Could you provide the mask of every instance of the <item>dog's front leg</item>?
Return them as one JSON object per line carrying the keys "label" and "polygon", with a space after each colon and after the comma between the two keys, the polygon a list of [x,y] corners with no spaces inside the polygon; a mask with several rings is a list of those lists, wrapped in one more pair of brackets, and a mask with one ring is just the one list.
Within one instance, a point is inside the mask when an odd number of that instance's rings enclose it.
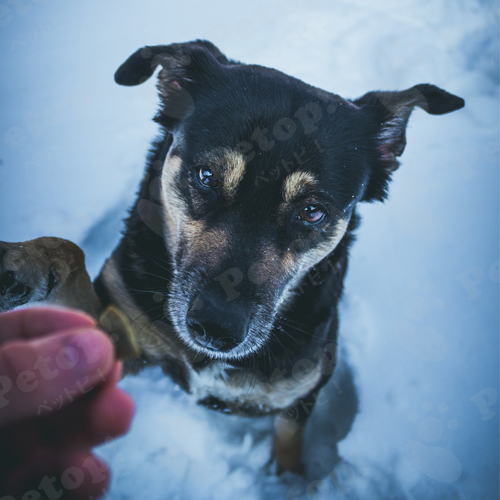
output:
{"label": "dog's front leg", "polygon": [[275,433],[271,461],[276,460],[276,473],[279,475],[287,471],[299,474],[304,473],[304,467],[301,460],[304,434],[306,424],[314,406],[317,398],[317,390],[310,392],[306,397],[301,399],[299,403],[289,408],[275,417]]}
{"label": "dog's front leg", "polygon": [[43,237],[38,239],[17,243],[0,242],[0,312],[28,305],[58,305],[82,310],[97,319],[101,327],[109,333],[115,345],[117,359],[131,359],[139,356],[139,351],[131,328],[127,318],[113,304],[103,310],[101,302],[96,293],[86,269],[84,253],[78,246],[67,240],[51,237]]}
{"label": "dog's front leg", "polygon": [[67,240],[50,237],[43,237],[38,239],[17,243],[0,242],[0,311],[5,311],[22,305],[51,304],[75,308],[86,312],[96,318],[101,310],[101,303],[95,292],[90,278],[86,270],[84,253],[78,246]]}
{"label": "dog's front leg", "polygon": [[305,423],[297,422],[286,415],[280,415],[275,418],[275,431],[272,454],[272,459],[276,460],[276,474],[280,475],[286,471],[290,471],[299,474],[303,472],[303,466],[301,460]]}

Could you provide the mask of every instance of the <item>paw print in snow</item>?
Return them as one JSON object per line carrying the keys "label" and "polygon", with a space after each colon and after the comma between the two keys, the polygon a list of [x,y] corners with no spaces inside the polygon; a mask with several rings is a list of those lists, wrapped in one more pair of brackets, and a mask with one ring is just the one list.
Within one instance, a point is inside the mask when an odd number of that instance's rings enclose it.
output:
{"label": "paw print in snow", "polygon": [[[433,416],[427,416],[419,421],[419,416],[415,411],[409,414],[409,420],[414,423],[418,422],[418,434],[421,439],[430,444],[425,444],[419,441],[412,440],[407,443],[406,450],[411,463],[421,472],[434,480],[445,483],[452,483],[459,479],[461,472],[461,465],[457,457],[448,449],[433,444],[442,437],[444,430],[444,426],[441,420]],[[458,428],[458,422],[454,419],[447,420],[447,429],[454,430]],[[446,414],[450,407],[445,403],[441,403],[438,407],[438,411],[442,414]],[[423,403],[422,407],[424,411],[430,412],[434,406],[428,401]]]}
{"label": "paw print in snow", "polygon": [[404,311],[407,319],[398,320],[393,323],[393,330],[396,337],[403,347],[420,359],[433,362],[440,361],[446,356],[447,350],[447,344],[445,339],[441,333],[431,326],[425,324],[433,309],[442,309],[445,305],[443,299],[437,298],[433,300],[428,298],[434,291],[434,285],[430,282],[422,286],[417,281],[410,281],[409,286],[410,290],[418,293],[411,296],[404,302]]}

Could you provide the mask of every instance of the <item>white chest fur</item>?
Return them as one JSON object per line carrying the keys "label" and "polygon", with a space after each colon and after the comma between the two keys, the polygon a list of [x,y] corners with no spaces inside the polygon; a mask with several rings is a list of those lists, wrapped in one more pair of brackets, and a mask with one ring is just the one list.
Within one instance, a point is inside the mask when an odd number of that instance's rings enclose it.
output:
{"label": "white chest fur", "polygon": [[211,396],[226,402],[229,408],[234,407],[239,408],[249,406],[264,412],[289,408],[297,404],[305,396],[317,386],[321,379],[323,371],[320,363],[315,364],[311,369],[294,376],[284,376],[277,368],[268,381],[250,372],[235,369],[222,361],[217,361],[199,371],[191,370],[190,375],[190,386],[193,396],[199,401]]}

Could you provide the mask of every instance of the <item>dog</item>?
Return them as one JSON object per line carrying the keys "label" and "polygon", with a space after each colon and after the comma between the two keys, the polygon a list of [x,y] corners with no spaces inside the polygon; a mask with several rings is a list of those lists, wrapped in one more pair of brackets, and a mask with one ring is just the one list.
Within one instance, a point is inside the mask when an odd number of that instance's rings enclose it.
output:
{"label": "dog", "polygon": [[[415,106],[437,116],[463,108],[464,100],[431,84],[420,84],[403,91],[370,92],[353,101],[317,88],[273,69],[232,61],[209,41],[198,40],[188,43],[143,47],[130,56],[114,73],[117,84],[134,87],[150,79],[157,67],[160,108],[155,118],[163,133],[153,144],[136,201],[126,221],[124,235],[91,287],[81,250],[72,243],[56,239],[1,245],[0,307],[6,309],[36,301],[54,302],[83,309],[96,317],[111,306],[123,312],[140,351],[125,363],[127,373],[136,373],[148,365],[157,365],[202,405],[224,412],[248,415],[277,414],[273,453],[278,472],[301,472],[301,453],[304,428],[319,392],[335,370],[338,323],[337,303],[341,297],[349,250],[359,219],[355,209],[359,202],[384,201],[391,176],[406,145],[405,128]],[[28,257],[34,249],[44,257]]]}

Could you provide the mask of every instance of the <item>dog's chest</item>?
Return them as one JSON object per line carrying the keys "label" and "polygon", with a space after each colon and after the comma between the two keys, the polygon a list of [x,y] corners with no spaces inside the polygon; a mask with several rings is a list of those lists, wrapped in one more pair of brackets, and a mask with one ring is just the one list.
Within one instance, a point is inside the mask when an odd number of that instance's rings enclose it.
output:
{"label": "dog's chest", "polygon": [[217,401],[225,403],[226,408],[217,407],[218,410],[236,412],[247,411],[255,414],[272,412],[292,407],[315,388],[320,382],[322,375],[321,365],[317,364],[312,369],[298,377],[287,377],[279,373],[278,368],[268,380],[248,371],[236,370],[231,366],[221,361],[216,361],[200,370],[190,369],[190,391],[198,402],[211,406],[210,401]]}

